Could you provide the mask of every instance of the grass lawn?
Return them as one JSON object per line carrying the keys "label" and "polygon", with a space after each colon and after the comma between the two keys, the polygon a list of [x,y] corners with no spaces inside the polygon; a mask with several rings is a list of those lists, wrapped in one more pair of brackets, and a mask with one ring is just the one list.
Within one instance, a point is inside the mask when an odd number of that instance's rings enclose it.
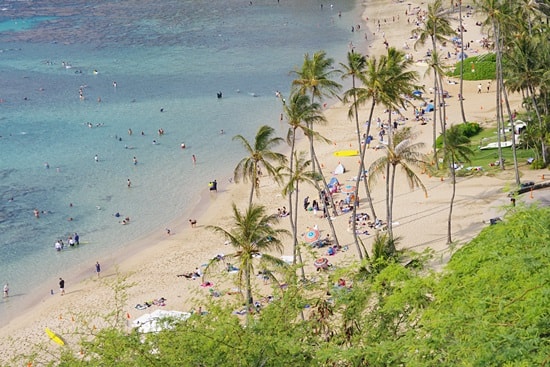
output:
{"label": "grass lawn", "polygon": [[[498,162],[499,158],[498,153],[498,149],[493,149],[479,150],[480,146],[484,146],[491,142],[497,142],[497,128],[486,128],[476,135],[472,137],[469,145],[474,153],[470,158],[471,163],[464,163],[464,167],[481,167],[482,171],[473,171],[461,170],[456,173],[460,176],[470,174],[495,174],[501,171]],[[524,168],[528,167],[527,159],[535,157],[533,149],[517,145],[516,150],[517,158],[519,167]],[[513,162],[512,147],[503,147],[502,150],[506,170],[513,170],[514,166]],[[512,134],[507,132],[506,139],[510,141]]]}

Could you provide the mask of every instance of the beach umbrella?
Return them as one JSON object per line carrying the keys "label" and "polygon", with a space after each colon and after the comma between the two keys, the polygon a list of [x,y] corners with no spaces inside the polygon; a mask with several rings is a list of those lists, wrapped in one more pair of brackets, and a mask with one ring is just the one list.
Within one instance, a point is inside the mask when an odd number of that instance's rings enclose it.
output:
{"label": "beach umbrella", "polygon": [[458,54],[457,59],[460,60],[466,60],[464,59],[468,58],[468,55],[466,53],[462,53],[462,52]]}
{"label": "beach umbrella", "polygon": [[416,90],[412,92],[413,95],[419,97],[421,97],[423,93],[421,90]]}
{"label": "beach umbrella", "polygon": [[328,266],[329,262],[327,258],[319,258],[314,261],[314,266],[319,269],[326,269]]}
{"label": "beach umbrella", "polygon": [[320,233],[318,230],[314,229],[311,229],[306,232],[304,236],[304,240],[308,243],[313,243],[317,241],[320,237]]}
{"label": "beach umbrella", "polygon": [[344,193],[354,193],[356,188],[354,185],[349,185],[349,184],[341,187],[341,192]]}

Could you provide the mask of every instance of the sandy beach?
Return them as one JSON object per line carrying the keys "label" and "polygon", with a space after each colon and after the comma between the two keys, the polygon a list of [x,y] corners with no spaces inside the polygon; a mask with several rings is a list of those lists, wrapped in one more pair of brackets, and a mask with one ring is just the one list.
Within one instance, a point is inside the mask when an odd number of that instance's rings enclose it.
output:
{"label": "sandy beach", "polygon": [[[45,326],[55,330],[70,343],[76,338],[75,331],[82,320],[99,328],[103,325],[100,317],[114,310],[118,303],[112,285],[123,277],[127,295],[121,306],[129,322],[160,307],[169,310],[190,311],[202,306],[200,299],[209,296],[209,289],[200,287],[201,280],[176,276],[200,268],[216,255],[233,252],[220,236],[206,229],[207,224],[231,228],[231,202],[244,211],[248,201],[249,185],[220,181],[218,193],[202,192],[193,215],[179,218],[108,258],[90,260],[89,268],[74,276],[66,275],[65,295],[60,296],[56,279],[50,280],[51,286],[36,295],[31,306],[0,329],[0,361],[6,361],[16,353],[28,350],[35,344],[42,343],[50,348],[57,348],[44,332]],[[446,244],[447,217],[451,190],[451,181],[422,174],[421,178],[428,191],[427,198],[420,189],[411,191],[404,179],[397,182],[395,193],[394,216],[394,234],[402,238],[399,247],[420,251],[430,247],[435,253],[433,267],[443,265],[451,253]],[[384,39],[392,46],[402,50],[408,42],[408,50],[417,62],[414,66],[427,90],[433,84],[423,59],[429,46],[413,48],[414,40],[408,39],[415,27],[412,14],[417,7],[426,10],[426,3],[393,2],[382,0],[368,0],[363,13],[359,41],[354,41],[355,50],[373,56],[385,53]],[[489,219],[503,214],[509,199],[504,189],[513,183],[513,173],[511,169],[492,176],[472,176],[458,179],[453,219],[453,240],[464,243],[477,235]],[[358,172],[358,157],[336,157],[333,153],[338,150],[356,149],[355,122],[348,119],[348,107],[338,102],[325,110],[328,125],[316,127],[318,132],[331,140],[332,144],[316,144],[316,151],[328,181],[339,162],[346,166],[347,172],[336,177],[343,184],[351,180]],[[495,90],[477,94],[477,82],[467,82],[463,83],[467,119],[488,126],[495,118]],[[344,266],[357,260],[352,234],[348,229],[349,214],[333,218],[340,244],[350,248],[331,257],[334,266]],[[259,201],[273,213],[289,202],[272,179],[264,177],[261,182]],[[477,15],[464,17],[465,40],[471,43],[470,55],[486,52],[479,43],[482,37],[481,28],[475,25]],[[460,123],[459,85],[445,80],[451,98],[447,100],[448,124]],[[327,222],[308,211],[299,210],[298,226],[302,232],[317,224],[323,237],[330,232]],[[402,112],[408,119],[405,124],[420,133],[419,140],[426,144],[425,153],[431,150],[432,124],[421,125],[414,121],[412,110]],[[385,218],[384,182],[380,179],[371,191],[378,217]],[[327,249],[319,249],[305,256],[306,270],[313,274],[314,257],[325,253]],[[223,293],[233,288],[232,282],[213,276],[214,287]],[[541,181],[543,172],[522,169],[522,180]],[[152,306],[143,310],[136,309],[135,305],[162,298],[166,299],[164,306]],[[366,166],[385,152],[381,149],[369,149],[366,154]],[[317,198],[314,187],[303,187],[299,197]],[[512,95],[511,99],[512,109],[521,110],[520,95]],[[289,237],[285,242],[284,255],[292,255],[292,242]],[[369,250],[374,234],[360,236]],[[534,201],[543,193],[534,193],[533,197],[524,194],[519,200]],[[374,116],[386,121],[387,117],[381,108],[376,108]],[[367,105],[360,113],[360,121],[366,121],[369,112]],[[290,230],[289,218],[281,218],[280,227]],[[361,197],[360,211],[369,211],[366,199]],[[298,150],[307,150],[307,140],[301,137]],[[96,275],[95,262],[102,264],[100,276]],[[197,219],[197,226],[191,226],[188,219]],[[336,193],[335,200],[344,199],[344,194]],[[221,299],[234,300],[225,294]],[[449,61],[455,63],[456,55]],[[377,136],[376,128],[372,135]]]}

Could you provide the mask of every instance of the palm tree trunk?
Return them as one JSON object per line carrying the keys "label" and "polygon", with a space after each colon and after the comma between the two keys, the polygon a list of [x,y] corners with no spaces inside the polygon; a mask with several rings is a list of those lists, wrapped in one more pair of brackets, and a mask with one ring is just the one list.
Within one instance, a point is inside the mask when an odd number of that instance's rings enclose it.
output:
{"label": "palm tree trunk", "polygon": [[[361,140],[359,140],[359,146],[360,158],[359,171],[356,178],[355,187],[355,197],[358,198],[359,186],[362,176],[364,184],[368,202],[370,207],[373,218],[373,221],[376,221],[376,216],[368,184],[367,176],[365,173],[365,156],[367,147],[366,140],[370,135],[371,123],[374,109],[375,105],[375,101],[373,100],[370,110],[366,134],[365,144],[361,150]],[[354,242],[356,246],[360,260],[364,259],[363,258],[363,253],[359,242],[358,235],[356,231],[356,225],[355,220],[357,211],[356,205],[354,205],[352,218],[353,222],[352,229],[353,230]],[[364,256],[368,258],[369,256],[367,252],[365,252]]]}
{"label": "palm tree trunk", "polygon": [[248,259],[246,266],[244,270],[245,274],[246,289],[246,293],[247,301],[246,299],[247,307],[247,314],[252,309],[253,303],[252,289],[251,280],[251,274],[250,269],[251,263],[251,259]]}
{"label": "palm tree trunk", "polygon": [[463,31],[462,8],[462,0],[459,0],[459,7],[460,29],[461,52],[460,75],[460,103],[462,119],[463,123],[467,122],[465,114],[463,99],[463,92],[464,70],[464,44]]}
{"label": "palm tree trunk", "polygon": [[[359,243],[356,223],[357,205],[354,204],[359,202],[358,197],[358,187],[362,173],[364,172],[364,163],[361,158],[359,166],[359,173],[356,180],[356,184],[354,192],[354,197],[355,197],[352,214],[352,228],[354,240],[358,253],[359,259],[363,261],[363,254]],[[366,149],[366,137],[365,140],[365,146],[362,145],[361,132],[359,122],[357,103],[355,89],[355,78],[353,75],[352,80],[352,86],[354,91],[353,96],[353,104],[355,112],[355,116],[356,130],[358,142],[358,149],[361,157],[363,157]]]}
{"label": "palm tree trunk", "polygon": [[[297,217],[298,217],[297,212],[293,211],[292,192],[289,192],[288,196],[289,202],[289,217],[291,224],[293,235],[293,264],[296,264],[297,254],[296,255],[298,244]],[[294,176],[293,175],[293,169],[295,150],[295,137],[296,129],[294,129],[293,132],[290,157],[289,162],[289,167],[290,177]]]}
{"label": "palm tree trunk", "polygon": [[[436,169],[439,170],[439,163],[437,159],[437,145],[436,147],[437,131],[436,123],[437,117],[437,111],[439,107],[438,100],[439,95],[438,92],[438,82],[437,84],[438,76],[438,72],[435,64],[432,66],[434,74],[434,95],[433,104],[434,108],[433,115],[433,158],[435,162]],[[433,35],[431,36],[432,44],[432,53],[436,53],[436,41]],[[435,23],[434,23],[433,34],[436,34]]]}
{"label": "palm tree trunk", "polygon": [[[365,155],[367,147],[365,143],[365,149],[361,152],[360,165],[360,169],[363,171],[359,173],[357,177],[358,179],[356,182],[356,189],[358,189],[360,177],[364,175],[363,180],[367,197],[373,218],[374,222],[377,218],[368,183],[367,175],[364,173],[365,159]],[[375,105],[376,103],[374,99],[373,100],[369,114],[368,124],[366,133],[367,139],[370,135],[371,128]]]}
{"label": "palm tree trunk", "polygon": [[433,143],[433,158],[436,168],[436,170],[439,170],[439,164],[436,153],[437,151],[436,138],[437,140],[437,113],[439,106],[438,108],[437,77],[437,72],[435,68],[434,69],[434,91],[433,108],[434,108],[433,115],[433,137],[432,135]]}
{"label": "palm tree trunk", "polygon": [[450,202],[448,221],[447,236],[447,243],[448,245],[452,243],[452,214],[456,191],[456,181],[455,162],[453,158],[451,158],[451,164],[450,168],[452,184],[452,194]]}
{"label": "palm tree trunk", "polygon": [[[296,247],[294,256],[296,257],[297,255],[298,262],[300,265],[302,280],[306,280],[305,272],[303,264],[303,260],[301,254],[300,248],[297,242],[296,243]],[[297,181],[296,183],[295,198],[294,209],[296,214],[295,216],[295,220],[294,227],[297,234],[298,228],[298,224],[297,220],[298,216],[297,214],[298,210],[299,194],[299,184]]]}
{"label": "palm tree trunk", "polygon": [[251,207],[253,199],[254,191],[256,186],[257,176],[257,162],[255,162],[254,165],[254,171],[252,179],[251,188],[249,199],[249,207]]}
{"label": "palm tree trunk", "polygon": [[[295,197],[295,201],[293,206],[292,195],[292,191],[289,192],[289,219],[290,219],[293,236],[293,266],[297,263],[301,266],[302,278],[305,279],[305,273],[304,269],[302,265],[303,263],[300,250],[299,252],[298,235],[298,203],[299,199],[298,194],[298,182],[296,182]],[[293,132],[291,147],[291,156],[289,161],[290,167],[290,177],[294,176],[293,175],[293,169],[295,150],[295,137],[296,129],[294,129]]]}
{"label": "palm tree trunk", "polygon": [[519,186],[520,184],[519,174],[518,157],[516,149],[516,128],[514,124],[514,120],[512,117],[512,111],[510,108],[510,102],[508,99],[508,93],[506,93],[506,89],[503,84],[501,86],[504,97],[504,103],[506,103],[506,109],[508,112],[508,117],[510,120],[510,124],[512,127],[512,156],[514,160],[514,174],[516,181],[516,185]]}
{"label": "palm tree trunk", "polygon": [[[312,136],[309,138],[310,150],[311,162],[312,168],[311,172],[316,172],[316,166],[314,158],[314,146]],[[313,134],[313,123],[309,122],[306,124]],[[312,105],[314,102],[314,98],[315,94],[313,91],[311,97],[311,101]]]}
{"label": "palm tree trunk", "polygon": [[386,172],[387,176],[386,177],[387,184],[386,185],[386,194],[387,198],[386,202],[387,212],[387,223],[388,239],[388,243],[391,247],[389,253],[394,254],[396,250],[394,242],[393,229],[392,220],[393,222],[393,215],[392,211],[393,207],[393,200],[394,192],[395,176],[396,166],[392,164],[391,167],[391,178],[390,175],[390,164],[388,163]]}
{"label": "palm tree trunk", "polygon": [[530,85],[528,89],[531,96],[533,102],[533,106],[535,110],[539,124],[540,131],[541,137],[541,153],[543,161],[546,167],[547,162],[545,138],[543,122],[541,116],[538,106],[537,97],[536,99],[535,92]]}
{"label": "palm tree trunk", "polygon": [[[338,247],[339,245],[338,237],[335,229],[334,224],[329,213],[329,209],[325,206],[325,210],[326,218],[330,228],[332,236],[333,236],[334,242]],[[330,200],[330,204],[333,209],[333,216],[336,217],[337,215],[336,208],[334,203],[333,198],[329,190],[328,185],[324,176],[321,171],[321,177],[324,185],[325,195]],[[318,192],[320,195],[320,188],[316,180],[315,183]],[[318,164],[317,156],[313,150],[314,158]],[[321,169],[318,163],[319,170]]]}
{"label": "palm tree trunk", "polygon": [[499,24],[493,21],[493,28],[495,36],[496,52],[496,108],[497,130],[498,153],[499,159],[499,166],[501,170],[505,170],[503,159],[502,149],[501,142],[501,133],[504,129],[502,122],[501,109],[501,105],[500,90],[502,74],[501,51],[501,47],[500,28]]}

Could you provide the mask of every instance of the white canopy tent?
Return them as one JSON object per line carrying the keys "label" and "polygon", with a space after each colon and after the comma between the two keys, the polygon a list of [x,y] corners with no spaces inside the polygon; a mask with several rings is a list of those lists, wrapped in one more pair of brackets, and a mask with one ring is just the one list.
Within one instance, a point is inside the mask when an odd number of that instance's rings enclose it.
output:
{"label": "white canopy tent", "polygon": [[133,321],[132,326],[142,333],[158,332],[162,330],[169,329],[171,328],[171,320],[186,320],[192,315],[187,312],[171,311],[163,310],[159,309],[151,313],[142,315]]}

